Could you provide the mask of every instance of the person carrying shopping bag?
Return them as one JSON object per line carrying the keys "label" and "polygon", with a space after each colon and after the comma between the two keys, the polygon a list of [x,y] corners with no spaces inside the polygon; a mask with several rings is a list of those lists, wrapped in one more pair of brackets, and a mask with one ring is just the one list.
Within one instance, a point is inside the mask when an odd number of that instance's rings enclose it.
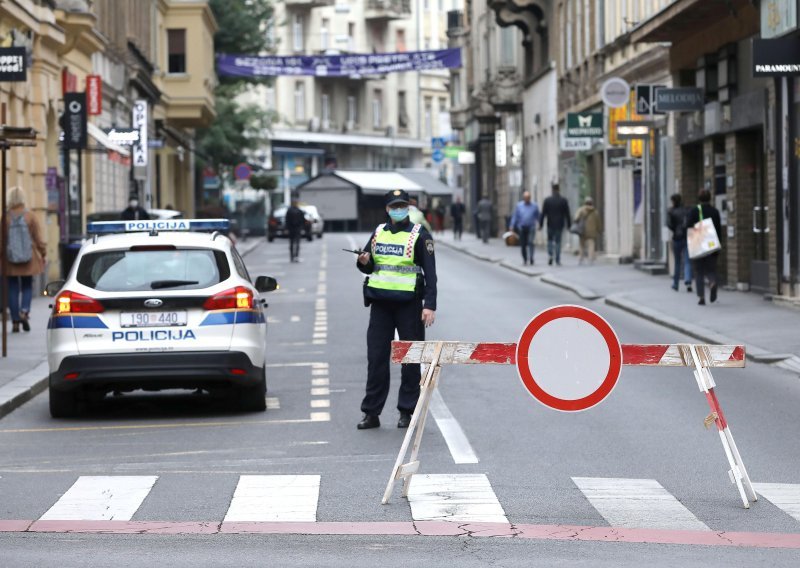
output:
{"label": "person carrying shopping bag", "polygon": [[584,205],[578,209],[572,227],[576,232],[580,239],[580,251],[579,264],[583,264],[587,259],[590,264],[594,263],[596,256],[597,240],[602,230],[602,222],[591,197],[586,197],[584,201]]}

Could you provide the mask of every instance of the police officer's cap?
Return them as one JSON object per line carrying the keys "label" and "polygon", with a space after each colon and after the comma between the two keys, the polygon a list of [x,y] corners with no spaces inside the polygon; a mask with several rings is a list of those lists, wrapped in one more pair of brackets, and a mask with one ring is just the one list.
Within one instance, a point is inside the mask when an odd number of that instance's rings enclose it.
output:
{"label": "police officer's cap", "polygon": [[399,189],[390,191],[385,194],[385,205],[390,206],[398,202],[409,203],[410,200],[408,192]]}

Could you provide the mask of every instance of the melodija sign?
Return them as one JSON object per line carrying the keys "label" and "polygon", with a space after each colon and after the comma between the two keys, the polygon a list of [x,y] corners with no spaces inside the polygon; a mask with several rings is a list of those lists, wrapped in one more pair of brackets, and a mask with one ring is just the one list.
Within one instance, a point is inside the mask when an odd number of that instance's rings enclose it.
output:
{"label": "melodija sign", "polygon": [[299,76],[336,77],[359,75],[370,75],[461,67],[461,53],[459,48],[452,49],[376,54],[361,54],[302,56],[273,56],[217,55],[217,72],[219,76],[255,77],[289,75]]}

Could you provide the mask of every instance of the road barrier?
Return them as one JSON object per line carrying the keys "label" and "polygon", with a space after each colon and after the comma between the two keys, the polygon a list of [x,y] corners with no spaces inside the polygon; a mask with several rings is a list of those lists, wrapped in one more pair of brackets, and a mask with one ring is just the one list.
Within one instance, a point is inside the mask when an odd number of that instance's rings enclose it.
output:
{"label": "road barrier", "polygon": [[[419,451],[432,394],[437,387],[442,366],[449,364],[485,364],[516,365],[520,378],[528,392],[541,403],[557,410],[568,412],[585,410],[602,402],[611,392],[616,384],[621,366],[694,367],[693,373],[700,391],[704,393],[711,412],[703,421],[706,428],[716,425],[730,468],[729,477],[736,486],[745,508],[749,508],[748,496],[755,503],[757,497],[717,397],[710,368],[744,368],[746,359],[744,345],[664,344],[620,344],[611,326],[595,312],[579,306],[556,306],[540,313],[531,320],[516,343],[433,341],[393,341],[392,346],[392,363],[427,365],[422,375],[420,396],[384,494],[382,504],[388,503],[395,480],[403,480],[402,496],[407,497],[411,479],[420,468]],[[553,392],[565,378],[576,373],[583,385],[588,382],[595,388],[590,392],[577,394],[568,390],[576,387],[567,381],[567,396]],[[599,368],[593,380],[585,380],[588,368]],[[404,462],[410,446],[409,462]]]}

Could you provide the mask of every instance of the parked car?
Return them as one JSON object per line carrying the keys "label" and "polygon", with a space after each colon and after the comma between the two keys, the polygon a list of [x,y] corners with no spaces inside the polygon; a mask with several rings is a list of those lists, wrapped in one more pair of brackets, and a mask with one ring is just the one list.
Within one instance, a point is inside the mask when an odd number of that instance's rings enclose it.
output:
{"label": "parked car", "polygon": [[[302,231],[302,236],[310,241],[315,237],[322,238],[324,223],[316,207],[312,205],[299,205],[300,209],[305,213],[305,224]],[[269,218],[267,224],[267,238],[268,242],[272,242],[276,237],[288,237],[288,231],[285,224],[285,218],[288,207],[282,206],[275,209]]]}

